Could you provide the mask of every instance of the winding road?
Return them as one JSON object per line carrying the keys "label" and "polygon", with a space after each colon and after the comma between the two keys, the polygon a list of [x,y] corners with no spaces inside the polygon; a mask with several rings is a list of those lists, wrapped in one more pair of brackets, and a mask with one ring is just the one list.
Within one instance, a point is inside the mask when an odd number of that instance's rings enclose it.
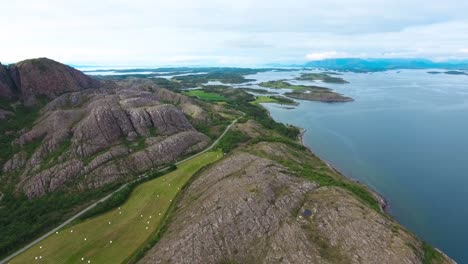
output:
{"label": "winding road", "polygon": [[[0,264],[6,263],[10,260],[17,256],[54,233],[58,231],[72,222],[88,211],[95,207],[99,203],[103,202],[110,198],[111,196],[124,188],[129,184],[147,177],[149,176],[145,173],[134,180],[130,182],[124,184],[118,189],[92,204],[78,213],[61,224],[40,237],[36,239],[30,243],[4,259],[0,261]],[[232,127],[237,121],[245,115],[243,112],[242,115],[231,122],[231,123],[217,139],[207,148],[202,151],[195,154],[189,157],[175,163],[176,165],[194,158],[213,149]],[[165,167],[157,171],[164,171],[170,167]],[[0,201],[4,197],[1,192]]]}

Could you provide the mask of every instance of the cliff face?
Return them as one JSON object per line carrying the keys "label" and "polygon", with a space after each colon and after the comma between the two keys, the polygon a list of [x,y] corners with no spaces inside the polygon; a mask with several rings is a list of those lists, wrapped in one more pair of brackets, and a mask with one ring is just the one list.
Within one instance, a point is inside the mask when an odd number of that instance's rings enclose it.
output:
{"label": "cliff face", "polygon": [[12,80],[6,67],[4,66],[0,63],[0,98],[12,98],[15,96],[15,92],[13,80]]}
{"label": "cliff face", "polygon": [[[390,263],[423,263],[424,255],[422,242],[387,216],[369,208],[348,191],[340,187],[322,186],[295,173],[271,159],[243,152],[239,152],[216,164],[201,174],[188,188],[178,202],[174,215],[160,241],[146,255],[139,263]],[[286,145],[274,143],[260,143],[252,148],[268,155],[291,158],[301,162],[302,156],[294,157]],[[445,257],[437,263],[452,263],[450,259]]]}
{"label": "cliff face", "polygon": [[[37,96],[44,96],[51,99],[67,92],[81,91],[85,89],[96,88],[100,87],[100,82],[68,66],[46,58],[26,60],[9,66],[7,70],[4,66],[0,66],[0,97],[11,97],[14,88],[16,88],[19,96],[26,104],[34,104]],[[3,80],[10,80],[8,85],[2,85],[5,81]]]}

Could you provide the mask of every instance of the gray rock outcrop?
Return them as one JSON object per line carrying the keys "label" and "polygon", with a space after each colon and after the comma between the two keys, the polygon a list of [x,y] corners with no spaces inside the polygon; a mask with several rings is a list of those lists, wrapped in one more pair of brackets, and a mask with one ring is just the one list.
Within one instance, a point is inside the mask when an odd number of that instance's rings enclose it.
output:
{"label": "gray rock outcrop", "polygon": [[[422,243],[394,221],[380,213],[369,208],[347,191],[338,187],[321,187],[316,183],[299,176],[274,161],[245,153],[237,153],[212,166],[201,174],[188,188],[179,201],[167,229],[160,240],[145,256],[139,263],[308,263],[423,263]],[[452,263],[448,257],[440,263]]]}
{"label": "gray rock outcrop", "polygon": [[[44,107],[40,118],[30,130],[24,132],[14,143],[20,146],[25,146],[36,141],[42,142],[29,156],[24,152],[19,152],[3,165],[3,172],[8,173],[20,171],[20,179],[17,185],[17,191],[23,192],[30,198],[40,197],[47,193],[72,187],[81,190],[101,187],[107,184],[127,180],[152,168],[161,167],[191,153],[198,151],[208,146],[210,138],[196,131],[183,111],[171,103],[175,101],[196,107],[193,101],[175,93],[155,87],[151,91],[147,91],[140,86],[129,87],[122,86],[112,89],[102,88],[69,93],[57,97]],[[206,111],[200,108],[200,112]]]}

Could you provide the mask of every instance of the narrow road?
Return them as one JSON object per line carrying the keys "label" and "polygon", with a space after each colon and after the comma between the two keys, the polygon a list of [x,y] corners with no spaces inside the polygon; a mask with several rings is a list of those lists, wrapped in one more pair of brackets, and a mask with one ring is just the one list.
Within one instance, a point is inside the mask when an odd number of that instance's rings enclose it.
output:
{"label": "narrow road", "polygon": [[[145,173],[134,180],[128,183],[124,184],[118,189],[99,200],[89,206],[72,217],[61,224],[35,240],[17,251],[4,259],[0,261],[0,264],[4,264],[8,261],[30,248],[44,239],[58,231],[75,220],[88,211],[95,207],[98,203],[103,202],[110,198],[113,194],[123,189],[129,184],[142,179],[142,178],[146,178],[149,176]],[[242,115],[233,121],[215,141],[206,149],[187,158],[182,160],[175,163],[176,165],[194,158],[200,155],[213,149],[231,128],[237,121],[245,115],[243,112]],[[165,167],[157,171],[164,171],[170,167]],[[0,201],[4,194],[0,193],[1,194]]]}
{"label": "narrow road", "polygon": [[177,165],[181,163],[191,159],[200,155],[213,149],[225,135],[236,122],[241,118],[245,116],[245,113],[242,113],[242,115],[233,121],[224,131],[209,147],[202,151],[187,158],[183,160],[179,161],[175,163]]}

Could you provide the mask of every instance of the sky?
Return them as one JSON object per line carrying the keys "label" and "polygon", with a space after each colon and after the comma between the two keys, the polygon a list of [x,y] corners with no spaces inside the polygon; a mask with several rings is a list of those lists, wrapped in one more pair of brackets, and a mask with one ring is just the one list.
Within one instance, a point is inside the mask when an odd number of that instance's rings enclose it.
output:
{"label": "sky", "polygon": [[0,46],[0,62],[11,63],[30,58],[46,57],[74,65],[152,66],[181,65],[247,66],[277,63],[290,64],[329,58],[351,57],[370,58],[425,58],[439,61],[468,59],[468,1],[464,0],[320,0],[165,0],[111,0],[82,0],[78,1],[60,0],[0,0],[0,19],[1,23]]}

